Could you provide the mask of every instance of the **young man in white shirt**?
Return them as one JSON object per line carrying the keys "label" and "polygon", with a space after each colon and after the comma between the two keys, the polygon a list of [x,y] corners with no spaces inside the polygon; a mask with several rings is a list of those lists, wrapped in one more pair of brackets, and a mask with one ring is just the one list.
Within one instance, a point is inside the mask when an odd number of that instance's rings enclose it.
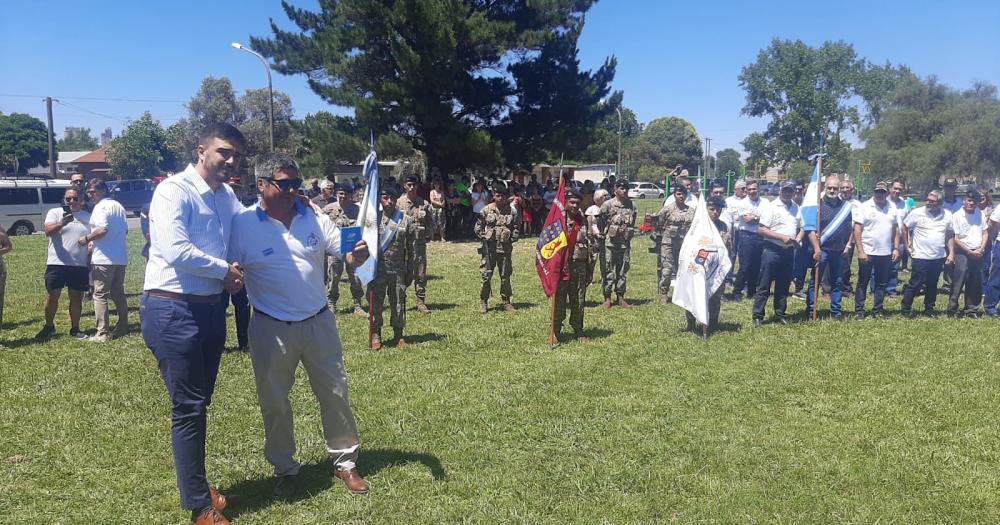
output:
{"label": "young man in white shirt", "polygon": [[981,197],[977,191],[972,190],[965,196],[962,209],[952,215],[951,226],[954,235],[950,241],[954,258],[954,270],[947,312],[949,316],[959,317],[958,305],[960,295],[965,292],[965,307],[960,316],[976,318],[980,315],[979,309],[982,299],[982,269],[984,253],[988,240],[988,230],[982,212],[977,208]]}
{"label": "young man in white shirt", "polygon": [[39,340],[46,340],[55,334],[54,318],[57,312],[59,299],[63,288],[67,288],[69,298],[70,336],[81,341],[88,338],[79,328],[84,293],[89,290],[89,255],[87,247],[78,242],[80,238],[89,234],[91,214],[84,209],[84,192],[72,186],[64,191],[63,206],[50,209],[45,217],[44,230],[48,240],[48,248],[45,275],[44,279],[47,293],[44,306],[45,324],[35,337]]}
{"label": "young man in white shirt", "polygon": [[747,197],[741,201],[734,212],[738,219],[736,226],[739,231],[739,269],[735,276],[732,297],[739,301],[744,290],[748,299],[754,297],[759,276],[761,258],[763,246],[763,241],[758,232],[758,225],[762,206],[767,206],[768,202],[759,196],[759,187],[757,181],[749,181],[746,185]]}
{"label": "young man in white shirt", "polygon": [[[254,168],[261,200],[257,206],[244,211],[233,219],[229,259],[239,261],[244,270],[247,290],[254,312],[250,325],[250,352],[265,431],[265,457],[273,465],[277,480],[274,493],[283,499],[294,495],[300,464],[294,459],[295,445],[291,404],[288,395],[295,381],[295,371],[301,361],[306,370],[311,388],[319,403],[326,451],[333,459],[336,475],[353,494],[368,493],[369,486],[356,470],[359,442],[356,422],[348,400],[347,378],[343,361],[343,351],[334,313],[328,306],[324,285],[325,255],[341,255],[340,230],[324,213],[316,214],[299,201],[297,191],[301,184],[298,166],[290,157],[280,154],[268,154]],[[347,265],[358,266],[368,255],[367,248],[362,240],[343,257]]]}
{"label": "young man in white shirt", "polygon": [[[903,226],[903,221],[910,211],[905,196],[905,181],[901,178],[896,178],[891,183],[889,190],[889,195],[888,202],[895,208],[898,226],[902,232]],[[896,296],[901,292],[898,288],[898,273],[904,269],[907,258],[907,248],[905,242],[901,242],[898,248],[900,253],[900,257],[893,265],[890,272],[890,276],[887,288],[887,293],[891,298]]]}
{"label": "young man in white shirt", "polygon": [[746,179],[740,179],[735,182],[733,190],[734,194],[725,198],[726,207],[722,212],[723,219],[729,228],[732,241],[729,256],[731,264],[731,268],[725,280],[726,284],[732,284],[736,267],[736,263],[739,246],[739,238],[738,219],[736,215],[736,211],[741,204],[742,200],[746,198]]}
{"label": "young man in white shirt", "polygon": [[877,317],[884,317],[884,300],[892,264],[899,258],[899,232],[895,209],[888,201],[888,184],[880,181],[875,186],[873,197],[856,208],[853,213],[854,233],[854,240],[859,262],[858,281],[855,290],[855,319],[863,319],[865,315],[866,292],[870,280],[874,277],[875,285],[871,315]]}
{"label": "young man in white shirt", "polygon": [[[128,262],[126,238],[127,234],[127,213],[124,207],[114,199],[106,198],[108,190],[103,180],[93,179],[88,184],[87,195],[93,206],[90,221],[90,232],[79,238],[79,246],[92,245],[91,266],[91,274],[94,285],[93,297],[95,314],[97,322],[97,333],[89,339],[94,342],[105,342],[109,337],[114,338],[124,336],[128,331],[128,307],[125,292],[125,272]],[[114,331],[109,331],[109,300],[114,303],[118,318]]]}
{"label": "young man in white shirt", "polygon": [[786,315],[787,298],[793,274],[795,249],[801,246],[802,235],[804,235],[799,207],[792,199],[795,191],[795,182],[785,180],[781,185],[779,197],[762,209],[758,229],[759,234],[764,240],[762,250],[761,271],[755,294],[752,315],[754,327],[762,326],[766,306],[772,283],[774,287],[774,312],[776,321],[782,324],[787,324]]}
{"label": "young man in white shirt", "polygon": [[901,307],[902,314],[909,318],[915,317],[911,310],[913,302],[920,289],[924,289],[924,314],[930,316],[934,316],[934,308],[938,289],[937,284],[944,265],[955,263],[951,245],[948,241],[951,230],[951,213],[942,209],[942,193],[936,189],[928,193],[926,206],[915,209],[906,216],[902,233],[911,251],[912,270],[910,278],[904,290]]}

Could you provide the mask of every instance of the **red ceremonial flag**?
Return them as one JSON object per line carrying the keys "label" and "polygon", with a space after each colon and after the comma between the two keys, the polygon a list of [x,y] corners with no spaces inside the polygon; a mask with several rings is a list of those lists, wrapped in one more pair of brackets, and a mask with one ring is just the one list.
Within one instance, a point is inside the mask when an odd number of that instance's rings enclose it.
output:
{"label": "red ceremonial flag", "polygon": [[536,247],[536,267],[546,296],[550,297],[555,293],[560,279],[564,277],[566,263],[572,251],[580,225],[577,220],[567,227],[565,207],[565,179],[561,176],[556,197],[550,209]]}

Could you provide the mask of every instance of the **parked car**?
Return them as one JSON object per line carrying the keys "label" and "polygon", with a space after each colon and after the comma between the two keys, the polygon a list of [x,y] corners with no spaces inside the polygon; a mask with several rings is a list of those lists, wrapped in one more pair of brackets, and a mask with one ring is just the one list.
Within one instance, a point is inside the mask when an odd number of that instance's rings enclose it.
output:
{"label": "parked car", "polygon": [[35,232],[44,230],[44,218],[49,210],[62,204],[65,191],[69,185],[69,181],[63,180],[39,179],[0,179],[0,225],[6,228],[9,235],[29,235]]}
{"label": "parked car", "polygon": [[117,180],[107,181],[109,192],[108,197],[118,201],[128,212],[133,213],[138,216],[143,206],[151,201],[155,187],[153,183],[147,179],[129,179],[125,180]]}
{"label": "parked car", "polygon": [[635,199],[644,199],[648,197],[657,198],[663,198],[665,194],[664,190],[649,182],[630,182],[627,197]]}

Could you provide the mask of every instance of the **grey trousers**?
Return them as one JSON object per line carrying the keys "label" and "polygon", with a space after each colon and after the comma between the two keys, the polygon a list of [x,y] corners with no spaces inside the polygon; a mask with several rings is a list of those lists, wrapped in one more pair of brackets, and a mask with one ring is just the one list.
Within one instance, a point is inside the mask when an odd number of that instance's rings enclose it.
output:
{"label": "grey trousers", "polygon": [[296,451],[292,411],[289,394],[294,382],[296,368],[301,360],[306,372],[311,388],[320,406],[320,415],[327,454],[332,457],[337,468],[347,470],[354,468],[359,450],[359,439],[355,419],[348,400],[347,377],[343,361],[343,351],[333,312],[328,310],[307,321],[289,323],[272,319],[255,312],[251,319],[249,330],[250,342],[250,353],[265,432],[264,457],[274,466],[275,476],[292,475],[299,473],[300,464],[293,457]]}

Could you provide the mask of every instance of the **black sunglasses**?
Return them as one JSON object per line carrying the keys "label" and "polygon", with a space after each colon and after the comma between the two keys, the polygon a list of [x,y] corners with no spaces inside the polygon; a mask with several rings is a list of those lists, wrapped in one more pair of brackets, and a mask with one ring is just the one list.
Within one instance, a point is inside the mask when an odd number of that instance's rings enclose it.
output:
{"label": "black sunglasses", "polygon": [[277,180],[272,177],[267,177],[264,179],[282,191],[288,191],[292,189],[298,190],[302,184],[302,179],[296,178],[287,179],[283,179]]}
{"label": "black sunglasses", "polygon": [[66,197],[64,198],[65,202],[75,202],[81,200],[77,197]]}

